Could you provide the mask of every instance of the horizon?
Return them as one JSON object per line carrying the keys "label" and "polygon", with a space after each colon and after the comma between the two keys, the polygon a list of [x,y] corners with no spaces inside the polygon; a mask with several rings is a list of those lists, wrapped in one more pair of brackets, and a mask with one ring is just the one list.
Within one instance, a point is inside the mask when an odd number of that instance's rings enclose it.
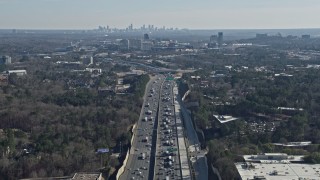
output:
{"label": "horizon", "polygon": [[[187,28],[178,28],[178,30],[200,31],[220,31],[227,30],[225,31],[234,30],[259,30],[257,31],[264,30],[317,30],[319,29],[320,31],[320,27],[312,27],[308,28],[232,28],[206,29]],[[43,31],[49,30],[47,31],[54,30],[61,31],[65,30],[70,31],[81,31],[85,30],[86,31],[97,30],[99,26],[99,24],[97,27],[89,28],[81,28],[77,29],[67,28],[0,28],[0,30],[11,30],[9,31],[16,30],[45,30]],[[110,27],[108,28],[113,29],[123,30],[126,28],[118,27]],[[140,31],[141,30],[140,28],[132,29]],[[149,30],[144,30],[147,31]],[[103,25],[102,27],[104,27]],[[155,27],[157,27],[156,25]],[[175,28],[174,30],[176,30]]]}
{"label": "horizon", "polygon": [[243,0],[240,2],[229,0],[221,2],[217,0],[203,0],[199,2],[195,2],[190,0],[174,0],[176,1],[165,0],[151,3],[147,0],[143,0],[133,3],[129,0],[121,0],[114,2],[110,2],[102,0],[95,0],[94,2],[87,0],[30,0],[26,1],[18,0],[0,0],[0,29],[86,29],[92,29],[99,26],[104,26],[117,27],[121,29],[126,28],[130,23],[136,27],[140,27],[144,24],[156,24],[160,27],[165,26],[169,28],[190,29],[295,29],[300,29],[319,28],[320,21],[315,18],[320,16],[320,1],[316,0],[309,0],[305,1],[295,0],[284,0],[280,1],[274,0],[265,1],[261,0]]}

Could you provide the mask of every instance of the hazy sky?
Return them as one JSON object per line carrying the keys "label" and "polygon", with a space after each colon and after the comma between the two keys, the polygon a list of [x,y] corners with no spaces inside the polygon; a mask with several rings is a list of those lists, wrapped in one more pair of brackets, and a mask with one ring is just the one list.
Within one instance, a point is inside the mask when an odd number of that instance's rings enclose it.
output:
{"label": "hazy sky", "polygon": [[262,28],[320,28],[320,0],[0,0],[0,29],[22,28],[33,29],[95,29],[98,25],[122,28],[126,27],[131,23],[136,27],[145,24],[153,24],[160,27],[164,26],[168,27],[172,27],[196,29],[231,29],[235,28],[239,29]]}

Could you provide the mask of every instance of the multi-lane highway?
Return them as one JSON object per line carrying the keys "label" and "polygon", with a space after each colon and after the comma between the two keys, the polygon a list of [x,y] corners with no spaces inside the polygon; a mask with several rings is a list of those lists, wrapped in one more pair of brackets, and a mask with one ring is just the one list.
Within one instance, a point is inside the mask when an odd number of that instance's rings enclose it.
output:
{"label": "multi-lane highway", "polygon": [[181,176],[180,160],[178,154],[177,130],[176,127],[175,113],[174,112],[173,91],[174,81],[165,80],[162,87],[160,95],[161,97],[160,99],[158,120],[157,141],[156,151],[155,172],[154,179],[158,180],[175,179],[182,179]]}
{"label": "multi-lane highway", "polygon": [[136,125],[133,131],[133,140],[127,162],[125,165],[124,170],[119,179],[123,180],[132,179],[159,180],[182,179],[191,179],[187,149],[186,147],[183,124],[181,119],[180,108],[177,98],[177,90],[173,91],[176,87],[176,83],[163,75],[157,75],[152,77],[147,85],[145,93],[143,106],[141,111],[139,120]]}
{"label": "multi-lane highway", "polygon": [[123,173],[120,177],[121,180],[136,179],[153,179],[154,165],[155,157],[154,159],[156,139],[157,122],[157,118],[159,102],[159,95],[162,83],[164,79],[164,75],[159,75],[151,78],[151,79],[147,85],[145,93],[143,106],[141,111],[139,120],[136,125],[136,127],[133,131],[134,136],[131,149],[129,155],[128,160]]}

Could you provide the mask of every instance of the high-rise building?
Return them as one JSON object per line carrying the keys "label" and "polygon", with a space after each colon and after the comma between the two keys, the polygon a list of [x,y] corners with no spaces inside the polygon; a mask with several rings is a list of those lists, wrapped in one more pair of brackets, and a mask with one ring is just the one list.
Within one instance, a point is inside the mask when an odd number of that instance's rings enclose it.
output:
{"label": "high-rise building", "polygon": [[210,40],[208,44],[208,48],[216,48],[217,46],[218,36],[216,35],[211,35],[210,38]]}
{"label": "high-rise building", "polygon": [[144,34],[144,40],[149,40],[149,36],[146,32],[146,34]]}
{"label": "high-rise building", "polygon": [[210,43],[216,43],[218,39],[218,36],[216,35],[211,35],[210,38]]}
{"label": "high-rise building", "polygon": [[221,47],[223,43],[223,32],[218,32],[218,43],[219,47]]}
{"label": "high-rise building", "polygon": [[11,57],[9,56],[2,56],[0,60],[0,64],[11,64]]}
{"label": "high-rise building", "polygon": [[129,48],[129,40],[127,39],[122,39],[119,43],[119,48],[122,50],[128,50]]}

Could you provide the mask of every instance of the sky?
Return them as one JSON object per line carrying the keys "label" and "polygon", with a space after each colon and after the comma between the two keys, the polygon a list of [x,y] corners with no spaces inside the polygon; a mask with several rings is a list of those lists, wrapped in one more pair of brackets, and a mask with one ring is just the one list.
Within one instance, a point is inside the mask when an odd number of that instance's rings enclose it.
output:
{"label": "sky", "polygon": [[302,28],[320,28],[320,0],[0,0],[0,29],[92,29],[96,28],[100,25],[120,28],[124,28],[132,23],[135,28],[140,27],[144,24],[153,24],[158,27],[172,27],[194,29],[279,29]]}

